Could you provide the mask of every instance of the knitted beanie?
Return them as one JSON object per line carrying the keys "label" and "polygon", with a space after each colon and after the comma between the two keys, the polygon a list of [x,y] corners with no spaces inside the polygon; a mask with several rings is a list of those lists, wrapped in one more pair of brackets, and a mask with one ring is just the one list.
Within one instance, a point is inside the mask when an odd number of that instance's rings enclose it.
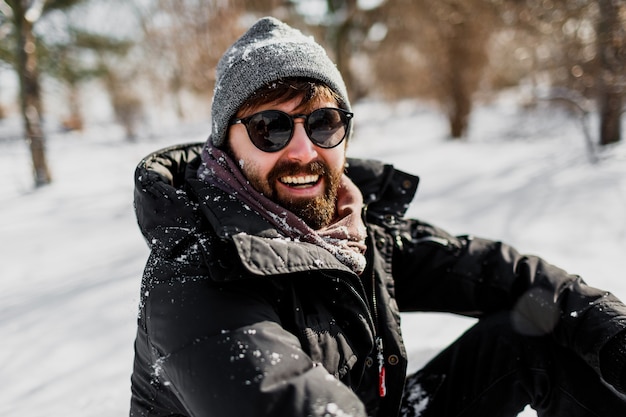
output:
{"label": "knitted beanie", "polygon": [[256,91],[274,81],[288,77],[302,77],[309,78],[322,82],[340,96],[343,102],[339,104],[346,110],[350,110],[350,105],[345,84],[337,68],[327,55],[324,49],[310,37],[305,36],[299,31],[272,17],[267,17],[259,20],[226,51],[218,63],[212,108],[212,130],[210,139],[217,148],[225,143],[229,123],[243,103]]}

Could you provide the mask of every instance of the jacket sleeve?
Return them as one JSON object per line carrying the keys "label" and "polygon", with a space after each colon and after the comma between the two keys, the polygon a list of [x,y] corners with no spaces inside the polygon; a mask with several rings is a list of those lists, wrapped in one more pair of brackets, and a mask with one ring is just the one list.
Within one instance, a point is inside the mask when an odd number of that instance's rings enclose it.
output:
{"label": "jacket sleeve", "polygon": [[271,286],[268,282],[260,279],[241,280],[234,283],[216,283],[181,261],[186,256],[179,256],[175,259],[153,259],[147,273],[151,283],[145,290],[144,320],[153,363],[154,385],[175,395],[182,407],[181,414],[192,416],[333,416],[337,415],[366,416],[363,405],[351,390],[306,355],[301,348],[298,338],[284,329],[276,312]]}
{"label": "jacket sleeve", "polygon": [[588,286],[582,279],[550,264],[538,257],[523,255],[504,243],[466,236],[455,237],[431,225],[414,220],[407,220],[399,229],[394,250],[393,267],[397,301],[400,309],[404,311],[435,311],[452,312],[477,317],[497,311],[510,310],[517,328],[530,334],[552,334],[560,344],[571,348],[598,371],[602,346],[626,329],[626,306],[611,293]]}

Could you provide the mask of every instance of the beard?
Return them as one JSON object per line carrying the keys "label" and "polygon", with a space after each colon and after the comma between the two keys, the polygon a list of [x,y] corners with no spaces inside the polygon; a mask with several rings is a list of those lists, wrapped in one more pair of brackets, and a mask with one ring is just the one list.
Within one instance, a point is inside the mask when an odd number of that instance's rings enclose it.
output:
{"label": "beard", "polygon": [[[338,190],[343,171],[333,172],[323,161],[314,161],[308,164],[304,165],[293,162],[286,162],[278,163],[269,173],[266,179],[253,174],[248,175],[249,182],[255,189],[301,218],[310,227],[317,230],[329,225],[335,217]],[[284,196],[279,194],[276,185],[281,177],[295,175],[319,175],[325,186],[324,192],[320,195],[312,198],[295,198],[291,196]]]}

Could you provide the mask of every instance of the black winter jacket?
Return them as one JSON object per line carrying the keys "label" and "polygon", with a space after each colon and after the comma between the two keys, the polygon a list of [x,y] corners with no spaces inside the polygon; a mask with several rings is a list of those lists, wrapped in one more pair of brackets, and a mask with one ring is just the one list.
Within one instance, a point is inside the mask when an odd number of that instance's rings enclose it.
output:
{"label": "black winter jacket", "polygon": [[[400,329],[400,311],[447,311],[478,317],[494,312],[516,308],[538,332],[551,332],[558,342],[571,348],[599,371],[598,352],[604,343],[626,327],[620,316],[626,313],[613,296],[585,285],[583,281],[535,257],[521,255],[505,244],[477,238],[452,236],[428,224],[403,217],[417,187],[417,178],[375,161],[349,160],[348,175],[363,192],[365,205],[363,214],[368,230],[367,270],[359,277],[318,246],[284,239],[268,223],[232,196],[195,178],[202,144],[174,146],[146,157],[136,169],[135,207],[140,228],[152,250],[143,275],[132,381],[131,416],[396,416],[398,412],[406,371],[406,356]],[[385,368],[386,396],[380,397],[379,352]]]}

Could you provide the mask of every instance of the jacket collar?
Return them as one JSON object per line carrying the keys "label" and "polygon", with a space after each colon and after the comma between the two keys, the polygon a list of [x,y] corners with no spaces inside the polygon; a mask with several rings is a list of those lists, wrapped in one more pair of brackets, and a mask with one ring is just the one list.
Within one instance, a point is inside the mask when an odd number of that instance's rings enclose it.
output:
{"label": "jacket collar", "polygon": [[281,235],[270,224],[235,197],[199,179],[189,178],[188,181],[198,200],[205,203],[200,205],[199,209],[211,224],[213,229],[221,240],[232,241],[245,268],[251,273],[258,275],[271,275],[327,269],[338,270],[344,270],[351,273],[350,269],[341,263],[329,252],[316,245],[292,240]]}

